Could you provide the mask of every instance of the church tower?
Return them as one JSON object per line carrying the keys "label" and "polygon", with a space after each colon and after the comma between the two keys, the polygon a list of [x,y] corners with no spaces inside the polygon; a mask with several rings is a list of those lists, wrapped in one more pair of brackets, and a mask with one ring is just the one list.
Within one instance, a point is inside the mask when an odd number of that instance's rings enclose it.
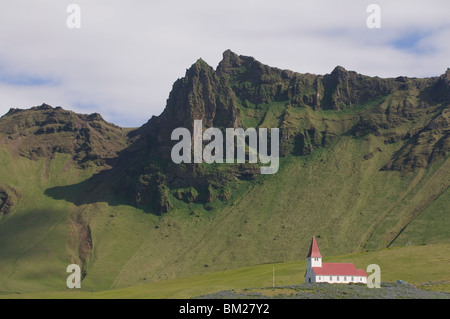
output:
{"label": "church tower", "polygon": [[307,258],[307,270],[311,269],[313,267],[322,267],[322,257],[318,248],[315,236],[313,236],[313,237]]}

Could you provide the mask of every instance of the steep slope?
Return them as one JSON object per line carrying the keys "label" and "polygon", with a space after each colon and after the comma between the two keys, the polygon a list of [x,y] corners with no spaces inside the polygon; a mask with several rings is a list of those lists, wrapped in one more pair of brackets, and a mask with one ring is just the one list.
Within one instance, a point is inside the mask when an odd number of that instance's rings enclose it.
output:
{"label": "steep slope", "polygon": [[87,195],[80,186],[71,187],[63,194],[68,200],[56,200],[44,195],[45,189],[81,183],[112,164],[118,152],[126,146],[129,140],[127,136],[128,131],[106,122],[98,114],[84,115],[44,104],[27,110],[13,109],[0,118],[0,212],[0,240],[2,244],[0,250],[0,264],[3,272],[0,278],[0,291],[23,291],[61,286],[65,267],[71,263],[80,264],[83,268],[92,251],[92,240],[89,222],[90,217],[83,214],[84,209],[71,203],[75,198]]}
{"label": "steep slope", "polygon": [[[239,56],[228,50],[215,70],[200,59],[188,69],[185,76],[175,82],[162,115],[152,117],[142,128],[126,130],[105,122],[97,115],[80,115],[45,105],[29,110],[11,111],[0,119],[0,213],[0,239],[4,245],[0,253],[0,265],[5,271],[0,277],[4,292],[65,288],[65,266],[71,263],[82,263],[85,278],[82,286],[94,290],[125,286],[263,263],[304,260],[312,233],[321,239],[321,252],[327,256],[397,245],[450,242],[450,221],[446,212],[449,201],[449,141],[450,69],[440,77],[420,79],[402,77],[387,79],[365,76],[338,66],[327,75],[302,74],[265,65],[251,57]],[[275,175],[260,175],[258,164],[174,164],[170,156],[173,145],[171,134],[175,128],[186,127],[192,132],[194,119],[202,119],[204,128],[280,128],[280,169]],[[33,271],[31,264],[40,266],[39,271]]]}
{"label": "steep slope", "polygon": [[246,164],[241,164],[224,166],[193,164],[175,165],[171,159],[171,150],[175,142],[171,140],[171,132],[177,128],[188,128],[192,133],[194,120],[202,120],[204,128],[215,127],[222,129],[228,128],[235,128],[241,126],[235,97],[233,91],[227,86],[227,82],[200,58],[186,73],[185,77],[176,81],[167,101],[167,106],[160,116],[151,118],[139,131],[141,138],[121,156],[123,163],[129,163],[123,173],[125,180],[121,181],[120,192],[124,188],[133,190],[129,193],[129,201],[135,205],[154,213],[159,214],[169,211],[173,206],[169,193],[173,191],[177,199],[187,202],[199,201],[203,203],[209,203],[218,198],[226,199],[229,192],[228,184],[238,179],[250,179],[255,178],[258,171],[256,167]]}
{"label": "steep slope", "polygon": [[[328,146],[338,137],[349,134],[359,139],[370,134],[383,138],[384,145],[406,141],[401,150],[385,163],[382,169],[403,171],[423,167],[446,158],[449,149],[448,128],[448,78],[450,71],[438,78],[424,79],[410,79],[403,77],[392,79],[371,78],[337,66],[331,73],[324,76],[298,73],[266,66],[251,57],[239,56],[228,50],[215,71],[200,58],[186,73],[185,77],[176,81],[171,92],[164,112],[158,117],[154,117],[140,129],[142,137],[129,152],[125,151],[122,157],[132,168],[123,173],[127,178],[120,184],[130,190],[129,201],[133,204],[159,214],[169,211],[174,206],[170,194],[174,193],[177,200],[201,202],[207,204],[218,198],[229,198],[233,181],[255,179],[259,173],[256,165],[210,165],[194,164],[174,165],[170,157],[171,150],[175,143],[171,138],[171,132],[178,127],[188,128],[192,133],[194,120],[202,120],[204,128],[217,127],[223,131],[228,127],[280,128],[280,156],[297,155],[304,156],[312,153],[315,149]],[[367,160],[374,156],[373,151],[364,155]],[[417,145],[427,144],[426,150]],[[134,162],[137,157],[141,162]]]}

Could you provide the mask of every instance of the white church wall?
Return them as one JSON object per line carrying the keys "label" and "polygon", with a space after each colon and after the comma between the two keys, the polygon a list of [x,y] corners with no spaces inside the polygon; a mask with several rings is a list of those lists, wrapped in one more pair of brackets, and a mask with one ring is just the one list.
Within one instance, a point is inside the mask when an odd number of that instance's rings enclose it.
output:
{"label": "white church wall", "polygon": [[362,283],[366,284],[367,283],[367,279],[366,277],[356,276],[345,276],[339,275],[341,276],[333,275],[318,275],[320,276],[316,276],[316,278],[315,282],[320,283],[341,283],[345,284],[352,283]]}
{"label": "white church wall", "polygon": [[314,267],[322,267],[322,258],[307,258],[307,267],[308,269]]}

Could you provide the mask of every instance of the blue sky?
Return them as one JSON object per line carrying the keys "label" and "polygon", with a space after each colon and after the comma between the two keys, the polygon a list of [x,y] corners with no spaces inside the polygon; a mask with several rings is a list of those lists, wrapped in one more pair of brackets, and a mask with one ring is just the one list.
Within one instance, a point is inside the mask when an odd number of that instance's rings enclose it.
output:
{"label": "blue sky", "polygon": [[428,54],[434,50],[434,48],[430,46],[423,47],[419,45],[422,40],[425,40],[433,34],[429,30],[428,32],[419,30],[411,30],[399,35],[399,37],[395,39],[391,42],[395,49],[408,52],[412,54]]}
{"label": "blue sky", "polygon": [[[222,1],[200,0],[152,0],[22,0],[5,2],[0,13],[0,115],[6,113],[11,107],[26,108],[45,103],[84,113],[98,112],[107,120],[121,126],[138,126],[143,124],[153,115],[160,115],[173,84],[200,57],[215,68],[221,59],[223,51],[230,49],[239,54],[252,56],[266,64],[303,73],[327,74],[337,65],[368,75],[386,77],[406,76],[417,77],[440,76],[450,65],[450,23],[448,18],[450,0],[399,0],[395,1],[333,0],[304,1],[300,0],[238,0]],[[81,10],[81,29],[68,29],[66,22],[68,17],[67,8],[72,2],[78,4]],[[381,7],[381,29],[369,29],[366,23],[369,13],[365,10],[373,2]]]}
{"label": "blue sky", "polygon": [[55,79],[51,78],[45,78],[37,76],[33,76],[28,74],[8,74],[2,73],[4,74],[0,74],[0,82],[3,83],[16,86],[42,86],[55,85]]}

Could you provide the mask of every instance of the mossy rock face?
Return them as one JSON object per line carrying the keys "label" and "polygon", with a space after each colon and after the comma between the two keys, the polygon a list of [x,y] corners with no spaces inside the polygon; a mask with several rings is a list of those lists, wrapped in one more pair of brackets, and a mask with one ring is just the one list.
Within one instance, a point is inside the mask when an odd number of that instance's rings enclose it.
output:
{"label": "mossy rock face", "polygon": [[158,187],[157,198],[158,198],[157,205],[157,212],[160,213],[165,213],[167,212],[173,207],[169,199],[169,190],[167,186],[163,185],[159,185]]}
{"label": "mossy rock face", "polygon": [[17,201],[20,197],[20,194],[13,188],[8,186],[4,187],[0,185],[0,216],[2,215],[6,215],[12,212],[12,210]]}
{"label": "mossy rock face", "polygon": [[223,189],[221,192],[219,197],[220,199],[221,200],[225,202],[230,200],[231,198],[231,191],[227,189]]}
{"label": "mossy rock face", "polygon": [[196,201],[199,195],[198,191],[193,187],[190,187],[186,189],[178,189],[173,192],[175,198],[179,200],[182,200],[188,203],[192,203]]}
{"label": "mossy rock face", "polygon": [[[450,89],[448,84],[449,70],[443,76],[430,79],[412,79],[404,77],[384,79],[362,75],[339,66],[329,74],[322,75],[302,74],[265,65],[251,57],[241,56],[227,50],[216,70],[200,59],[187,70],[185,76],[175,82],[164,111],[159,117],[154,117],[139,130],[143,138],[135,144],[140,158],[150,158],[145,164],[138,164],[137,167],[157,162],[160,170],[165,176],[165,183],[174,199],[186,202],[212,203],[216,199],[227,201],[233,194],[221,191],[235,181],[250,181],[258,178],[260,173],[258,165],[245,164],[228,167],[224,164],[209,166],[201,164],[174,165],[171,161],[171,150],[175,142],[169,139],[174,128],[185,127],[192,133],[194,120],[202,119],[203,129],[214,127],[224,130],[229,127],[280,128],[280,156],[309,156],[319,149],[328,147],[342,136],[349,135],[359,139],[371,136],[380,137],[386,145],[404,143],[404,147],[389,160],[381,170],[403,170],[408,171],[423,167],[446,157],[448,153],[448,120],[440,100],[432,99],[437,94],[446,96]],[[154,200],[154,196],[143,196],[140,188],[141,203],[149,203]],[[147,186],[150,192],[156,192],[155,186],[150,186],[158,180],[154,179]],[[370,160],[371,154],[361,155],[361,160]],[[131,156],[136,157],[136,152],[130,153],[124,152],[123,157]],[[185,190],[193,187],[198,194]],[[129,176],[140,176],[140,174],[127,174]]]}
{"label": "mossy rock face", "polygon": [[130,194],[134,195],[133,204],[138,207],[147,206],[151,206],[151,211],[159,215],[168,212],[172,207],[172,205],[169,197],[170,191],[167,185],[166,176],[155,166],[151,165],[147,167],[145,174],[140,175],[137,179],[134,191]]}
{"label": "mossy rock face", "polygon": [[[403,138],[408,140],[404,145],[383,168],[385,170],[410,171],[419,168],[427,168],[434,163],[447,157],[450,152],[450,107],[447,106],[432,120],[421,130],[414,133],[409,133]],[[399,138],[392,142],[398,142]]]}

